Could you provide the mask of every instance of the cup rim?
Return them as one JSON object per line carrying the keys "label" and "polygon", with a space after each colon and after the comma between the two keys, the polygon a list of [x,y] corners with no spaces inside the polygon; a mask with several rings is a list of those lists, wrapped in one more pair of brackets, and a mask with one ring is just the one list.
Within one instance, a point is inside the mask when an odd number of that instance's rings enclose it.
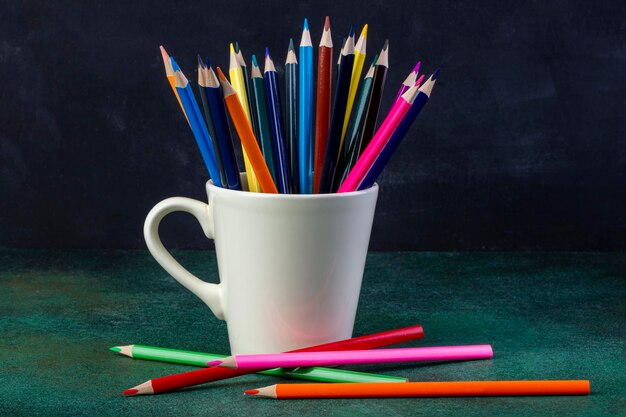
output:
{"label": "cup rim", "polygon": [[289,194],[253,192],[240,190],[235,190],[216,186],[210,178],[206,183],[207,190],[216,191],[221,193],[234,194],[240,195],[244,193],[252,198],[279,199],[289,199],[300,200],[313,199],[317,200],[322,199],[347,198],[361,195],[365,195],[378,192],[379,187],[376,182],[371,186],[366,189],[342,193],[307,194]]}

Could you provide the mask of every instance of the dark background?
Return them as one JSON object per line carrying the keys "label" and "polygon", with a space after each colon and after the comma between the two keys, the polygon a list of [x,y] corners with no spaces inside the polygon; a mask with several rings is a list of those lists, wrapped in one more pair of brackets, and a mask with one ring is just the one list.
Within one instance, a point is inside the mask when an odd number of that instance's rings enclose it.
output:
{"label": "dark background", "polygon": [[[144,248],[142,229],[144,216],[157,201],[176,195],[205,199],[204,188],[207,175],[194,141],[166,81],[158,48],[161,43],[178,60],[189,79],[196,80],[196,54],[210,55],[214,64],[228,66],[228,41],[239,40],[248,62],[252,53],[260,54],[269,45],[278,64],[283,63],[290,36],[298,41],[304,16],[309,18],[314,45],[319,42],[324,15],[330,14],[336,52],[350,25],[370,24],[367,66],[386,38],[390,40],[390,69],[382,111],[386,111],[397,88],[418,58],[429,73],[439,66],[443,69],[429,103],[380,180],[381,189],[370,249],[379,250],[626,250],[626,2],[568,1],[538,2],[383,1],[217,2],[192,0],[183,2],[154,2],[0,1],[0,246],[31,247]],[[163,223],[169,247],[211,247],[191,217],[177,213]]]}

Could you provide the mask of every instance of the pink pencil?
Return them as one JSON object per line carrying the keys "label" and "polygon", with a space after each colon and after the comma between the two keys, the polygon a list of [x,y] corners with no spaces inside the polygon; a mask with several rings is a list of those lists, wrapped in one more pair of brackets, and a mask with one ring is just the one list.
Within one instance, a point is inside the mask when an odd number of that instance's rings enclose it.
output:
{"label": "pink pencil", "polygon": [[493,357],[492,347],[488,345],[469,345],[465,346],[454,346],[382,349],[339,351],[282,353],[274,354],[240,355],[231,356],[221,361],[208,362],[208,366],[218,365],[222,367],[238,369],[245,369],[289,367],[327,366],[351,364],[360,364],[394,362],[431,361],[445,361],[487,359]]}
{"label": "pink pencil", "polygon": [[399,124],[410,108],[418,93],[418,86],[414,85],[405,92],[394,104],[374,136],[357,161],[355,165],[337,191],[339,193],[356,191],[385,145],[389,140]]}

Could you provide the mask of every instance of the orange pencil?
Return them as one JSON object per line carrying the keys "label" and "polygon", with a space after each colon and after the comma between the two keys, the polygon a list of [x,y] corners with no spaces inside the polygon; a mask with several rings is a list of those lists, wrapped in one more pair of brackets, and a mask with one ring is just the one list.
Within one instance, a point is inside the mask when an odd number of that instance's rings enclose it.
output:
{"label": "orange pencil", "polygon": [[266,164],[251,126],[240,101],[235,91],[224,75],[220,68],[216,67],[220,83],[222,87],[225,103],[239,137],[252,166],[254,172],[264,193],[279,193],[273,181],[269,170]]}
{"label": "orange pencil", "polygon": [[160,49],[162,56],[166,73],[166,76],[174,94],[186,118],[187,116],[175,86],[175,73],[172,66],[169,55],[161,44]]}
{"label": "orange pencil", "polygon": [[474,381],[452,382],[421,382],[391,383],[339,383],[327,384],[323,383],[303,384],[279,384],[246,391],[244,394],[281,399],[312,398],[369,398],[392,397],[462,397],[485,396],[535,396],[558,395],[588,395],[590,391],[590,385],[588,380],[533,380],[529,381]]}

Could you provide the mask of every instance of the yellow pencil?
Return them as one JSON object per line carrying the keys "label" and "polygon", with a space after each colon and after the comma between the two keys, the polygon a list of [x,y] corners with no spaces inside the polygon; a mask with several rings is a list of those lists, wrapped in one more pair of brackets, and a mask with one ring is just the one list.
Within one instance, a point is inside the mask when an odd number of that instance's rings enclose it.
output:
{"label": "yellow pencil", "polygon": [[[230,58],[229,73],[230,83],[237,94],[237,95],[244,110],[245,116],[251,124],[251,117],[249,113],[249,109],[247,93],[242,69],[238,62],[232,42],[230,45]],[[244,161],[248,183],[249,192],[261,192],[261,189],[245,149],[242,147]]]}
{"label": "yellow pencil", "polygon": [[[166,76],[173,92],[186,118],[187,116],[175,86],[175,73],[172,66],[169,55],[167,53],[164,47],[160,45],[160,49],[166,73]],[[187,118],[188,124],[189,122]]]}
{"label": "yellow pencil", "polygon": [[366,23],[363,28],[357,43],[354,49],[355,57],[352,71],[348,98],[342,132],[340,149],[342,147],[354,102],[366,56],[366,49],[368,25]]}

